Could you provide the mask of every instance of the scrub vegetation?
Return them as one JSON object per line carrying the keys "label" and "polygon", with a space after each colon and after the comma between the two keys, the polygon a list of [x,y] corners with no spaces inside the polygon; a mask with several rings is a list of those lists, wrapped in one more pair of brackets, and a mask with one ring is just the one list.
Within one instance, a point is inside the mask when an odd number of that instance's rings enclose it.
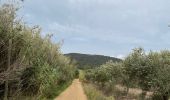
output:
{"label": "scrub vegetation", "polygon": [[85,70],[85,81],[95,85],[99,90],[103,91],[104,94],[109,96],[113,96],[118,100],[136,99],[139,100],[168,100],[170,95],[170,51],[166,50],[160,51],[161,52],[156,52],[150,51],[147,55],[145,52],[142,48],[136,48],[121,62],[117,63],[113,63],[112,61],[107,62],[107,63],[102,65],[98,68]]}
{"label": "scrub vegetation", "polygon": [[[168,50],[158,51],[160,52],[151,51],[147,53],[141,48],[136,48],[126,57],[123,60],[111,57],[95,55],[75,54],[76,53],[67,54],[65,55],[61,53],[60,48],[61,44],[59,43],[52,42],[52,36],[54,35],[49,34],[45,36],[42,36],[40,26],[35,26],[31,27],[24,23],[22,19],[17,17],[18,8],[12,4],[8,3],[9,4],[0,4],[0,100],[52,100],[57,96],[65,89],[70,85],[73,79],[78,78],[83,82],[84,90],[89,100],[155,100],[168,100],[170,97],[170,51]],[[76,68],[76,64],[74,58],[77,62],[79,68]]]}
{"label": "scrub vegetation", "polygon": [[51,99],[58,95],[61,91],[67,87],[75,77],[76,68],[69,58],[65,57],[60,51],[60,43],[56,43],[56,44],[51,41],[52,35],[48,35],[43,38],[41,34],[41,30],[38,26],[30,27],[22,22],[24,21],[17,17],[16,13],[19,9],[12,4],[4,4],[0,6],[0,99],[7,100],[15,99],[17,100],[21,99],[22,100],[28,98],[32,100],[42,100]]}

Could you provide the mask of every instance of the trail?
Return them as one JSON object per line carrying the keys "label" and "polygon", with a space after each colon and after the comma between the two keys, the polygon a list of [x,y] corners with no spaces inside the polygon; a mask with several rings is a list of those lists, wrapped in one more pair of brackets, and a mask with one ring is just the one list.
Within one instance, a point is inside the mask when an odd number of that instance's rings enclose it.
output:
{"label": "trail", "polygon": [[83,90],[82,83],[78,80],[80,79],[75,79],[71,85],[62,93],[54,100],[87,100],[87,98]]}

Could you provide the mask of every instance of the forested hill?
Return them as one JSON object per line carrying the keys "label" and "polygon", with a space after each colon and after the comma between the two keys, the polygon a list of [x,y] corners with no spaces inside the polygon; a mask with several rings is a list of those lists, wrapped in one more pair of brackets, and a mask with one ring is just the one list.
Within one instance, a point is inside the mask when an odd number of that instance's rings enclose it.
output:
{"label": "forested hill", "polygon": [[93,55],[87,54],[73,53],[68,53],[70,54],[65,54],[65,56],[67,56],[71,58],[71,59],[76,61],[79,68],[84,69],[89,68],[98,67],[103,64],[104,64],[108,61],[112,60],[114,62],[119,62],[123,60],[113,57],[106,56],[100,55]]}

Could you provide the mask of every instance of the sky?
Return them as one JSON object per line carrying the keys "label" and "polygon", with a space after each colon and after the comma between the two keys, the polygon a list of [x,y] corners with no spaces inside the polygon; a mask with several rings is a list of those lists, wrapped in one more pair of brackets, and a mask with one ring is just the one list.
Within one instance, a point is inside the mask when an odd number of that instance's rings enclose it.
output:
{"label": "sky", "polygon": [[42,29],[42,34],[50,33],[54,34],[54,42],[64,41],[64,42],[60,50],[64,53],[76,53],[97,54],[116,57],[121,58],[127,55],[134,48],[139,47],[143,47],[147,53],[149,50],[155,50],[170,49],[170,27],[167,26],[170,24],[170,0],[25,0],[19,12],[19,16],[23,17],[25,22],[30,25],[39,25]]}

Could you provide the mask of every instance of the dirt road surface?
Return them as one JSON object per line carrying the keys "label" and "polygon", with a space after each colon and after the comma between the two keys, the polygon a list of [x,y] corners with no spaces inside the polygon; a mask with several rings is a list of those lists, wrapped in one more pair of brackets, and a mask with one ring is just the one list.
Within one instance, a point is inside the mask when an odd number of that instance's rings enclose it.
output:
{"label": "dirt road surface", "polygon": [[78,80],[80,79],[75,79],[71,85],[62,93],[54,100],[87,100],[87,98],[83,90],[82,83]]}

